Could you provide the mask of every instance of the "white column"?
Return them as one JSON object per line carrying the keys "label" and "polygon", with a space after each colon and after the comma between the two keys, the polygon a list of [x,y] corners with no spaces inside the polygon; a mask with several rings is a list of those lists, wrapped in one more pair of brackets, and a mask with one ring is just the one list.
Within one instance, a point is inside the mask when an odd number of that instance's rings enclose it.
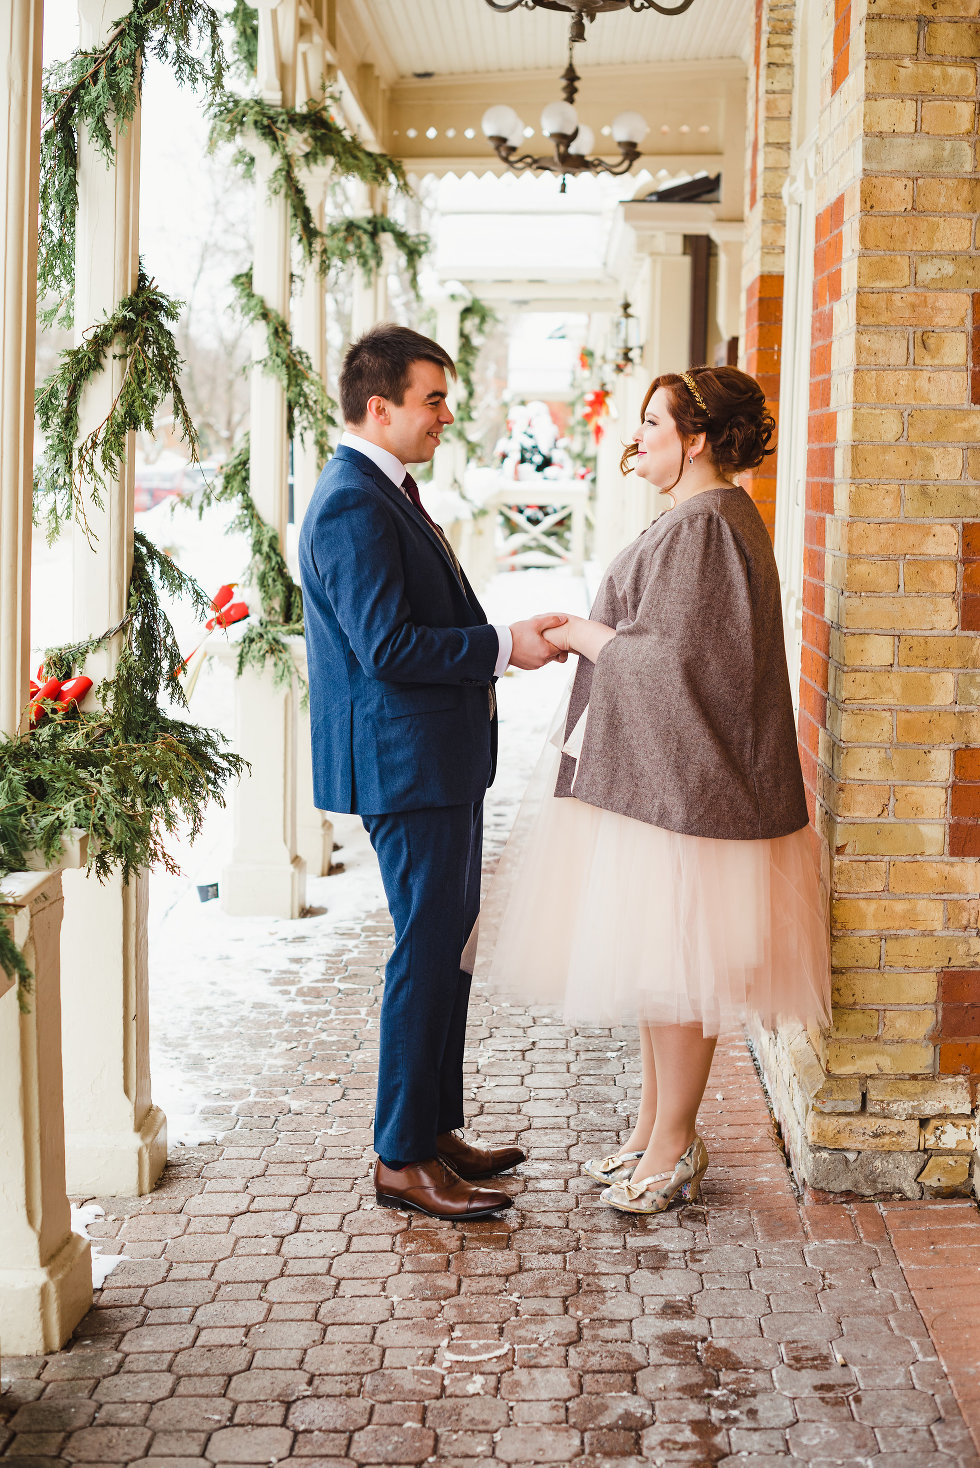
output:
{"label": "white column", "polygon": [[[451,437],[437,451],[433,461],[433,486],[437,491],[450,492],[461,488],[466,465],[466,446],[457,438]],[[464,301],[461,296],[444,291],[432,300],[436,313],[435,339],[455,361],[460,343],[460,319]],[[449,381],[448,405],[453,412],[459,400],[459,384]]]}
{"label": "white column", "polygon": [[[368,330],[387,317],[387,282],[384,270],[374,273],[370,279],[366,279],[359,268],[354,267],[351,321],[351,341],[356,340]],[[355,184],[355,213],[366,214],[382,212],[383,202],[378,189],[362,184]]]}
{"label": "white column", "polygon": [[[32,970],[34,981],[26,1012],[19,1008],[16,990],[0,969],[0,1290],[0,1340],[6,1353],[35,1355],[60,1349],[93,1300],[89,1240],[71,1232],[65,1177],[65,1141],[61,1062],[61,1025],[59,940],[62,900],[60,872],[18,873],[4,879],[4,892],[17,906],[6,919]],[[21,8],[17,0],[8,0],[7,10]]]}
{"label": "white column", "polygon": [[0,663],[0,730],[13,736],[19,729],[28,697],[30,638],[30,588],[33,449],[33,401],[36,299],[37,229],[42,0],[2,0],[0,38],[7,61],[4,70],[4,99],[0,106],[0,163],[4,171],[4,202],[0,218],[0,264],[3,272],[0,296],[0,350],[2,354],[2,391],[0,401],[0,625],[4,653]]}
{"label": "white column", "polygon": [[[235,683],[236,748],[251,764],[251,773],[244,775],[234,795],[232,856],[219,881],[222,905],[230,914],[298,917],[305,903],[305,865],[297,849],[296,790],[297,746],[297,680],[286,690],[275,685],[270,671],[246,671]],[[257,509],[286,547],[289,449],[284,388],[261,367],[267,350],[265,327],[253,326],[250,410],[250,487]],[[290,316],[291,255],[288,202],[269,187],[275,161],[265,147],[257,146],[255,166],[256,218],[253,290],[288,321]],[[264,99],[290,108],[295,98],[298,14],[298,0],[260,0],[258,73]],[[255,587],[249,589],[249,604],[259,610]]]}
{"label": "white column", "polygon": [[[125,883],[115,875],[103,883],[79,871],[65,876],[65,914],[62,933],[64,981],[62,1003],[68,1189],[81,1194],[133,1194],[151,1191],[166,1161],[166,1117],[150,1100],[146,874]],[[75,340],[135,288],[138,266],[140,117],[138,110],[124,132],[115,135],[116,162],[110,167],[82,130],[78,163],[79,207],[76,231]],[[86,495],[86,513],[92,542],[78,525],[73,528],[73,638],[81,640],[116,624],[125,613],[132,562],[134,488],[133,439],[131,434],[122,470],[103,490],[101,510]],[[104,419],[121,379],[122,364],[114,359],[84,393],[79,409],[82,436]],[[80,0],[81,45],[88,48],[102,44],[120,15],[117,0]],[[120,647],[119,640],[90,656],[86,668],[96,682],[114,670]]]}
{"label": "white column", "polygon": [[[297,849],[306,866],[307,875],[318,877],[328,875],[333,851],[333,824],[327,815],[316,808],[313,790],[311,737],[309,707],[301,702],[297,712],[296,831]],[[326,322],[324,281],[313,265],[304,268],[294,331],[295,342],[307,352],[318,375],[326,384]],[[293,508],[295,525],[300,526],[319,475],[323,467],[309,434],[305,441],[293,438]],[[322,228],[328,172],[309,176],[306,185],[307,195],[317,226]],[[310,59],[306,48],[302,48],[304,63]]]}

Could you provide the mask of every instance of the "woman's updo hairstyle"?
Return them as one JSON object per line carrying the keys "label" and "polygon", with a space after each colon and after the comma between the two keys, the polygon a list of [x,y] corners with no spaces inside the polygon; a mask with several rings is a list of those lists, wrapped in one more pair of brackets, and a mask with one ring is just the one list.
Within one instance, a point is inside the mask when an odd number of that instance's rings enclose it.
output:
{"label": "woman's updo hairstyle", "polygon": [[[766,456],[776,452],[770,445],[776,426],[774,417],[767,409],[764,393],[754,378],[732,366],[708,367],[691,367],[686,374],[666,373],[654,379],[644,399],[642,409],[643,415],[655,391],[662,386],[667,394],[670,414],[684,443],[703,432],[712,458],[722,474],[734,474],[759,467]],[[621,456],[622,473],[630,472],[637,452],[637,443],[630,443]]]}

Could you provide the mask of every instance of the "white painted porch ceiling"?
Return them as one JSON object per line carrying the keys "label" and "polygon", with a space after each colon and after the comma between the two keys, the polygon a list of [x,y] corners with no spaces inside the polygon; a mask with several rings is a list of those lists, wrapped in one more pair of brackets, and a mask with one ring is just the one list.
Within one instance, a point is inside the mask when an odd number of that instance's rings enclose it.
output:
{"label": "white painted porch ceiling", "polygon": [[[570,15],[558,12],[517,10],[506,14],[494,13],[484,0],[353,0],[371,44],[375,61],[388,83],[430,71],[439,76],[565,67]],[[639,13],[627,11],[601,14],[586,29],[586,41],[575,48],[576,67],[581,71],[595,66],[747,58],[751,34],[752,0],[697,0],[683,16],[669,17],[650,11]]]}

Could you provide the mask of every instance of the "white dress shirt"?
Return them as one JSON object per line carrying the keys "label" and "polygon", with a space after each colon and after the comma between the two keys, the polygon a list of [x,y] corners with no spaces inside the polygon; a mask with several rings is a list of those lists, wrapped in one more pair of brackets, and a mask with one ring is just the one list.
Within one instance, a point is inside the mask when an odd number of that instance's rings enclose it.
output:
{"label": "white dress shirt", "polygon": [[[346,429],[340,437],[339,445],[349,447],[369,458],[392,482],[397,488],[402,489],[407,472],[406,466],[394,455],[387,450]],[[498,656],[494,671],[495,677],[500,677],[506,669],[510,661],[513,649],[513,638],[509,627],[505,625],[494,625],[498,638]]]}

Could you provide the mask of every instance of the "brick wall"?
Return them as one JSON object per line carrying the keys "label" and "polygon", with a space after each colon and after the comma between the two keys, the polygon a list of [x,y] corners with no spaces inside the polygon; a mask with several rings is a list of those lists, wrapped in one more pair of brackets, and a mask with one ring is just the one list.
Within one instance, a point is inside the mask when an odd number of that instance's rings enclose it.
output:
{"label": "brick wall", "polygon": [[815,829],[825,842],[833,896],[834,1024],[828,1035],[761,1037],[766,1067],[798,1169],[816,1191],[920,1194],[968,1190],[973,1146],[970,1118],[980,1082],[980,671],[980,504],[978,286],[980,175],[977,171],[977,64],[980,40],[976,0],[936,0],[927,10],[912,0],[869,0],[825,8],[807,497],[801,748]]}

